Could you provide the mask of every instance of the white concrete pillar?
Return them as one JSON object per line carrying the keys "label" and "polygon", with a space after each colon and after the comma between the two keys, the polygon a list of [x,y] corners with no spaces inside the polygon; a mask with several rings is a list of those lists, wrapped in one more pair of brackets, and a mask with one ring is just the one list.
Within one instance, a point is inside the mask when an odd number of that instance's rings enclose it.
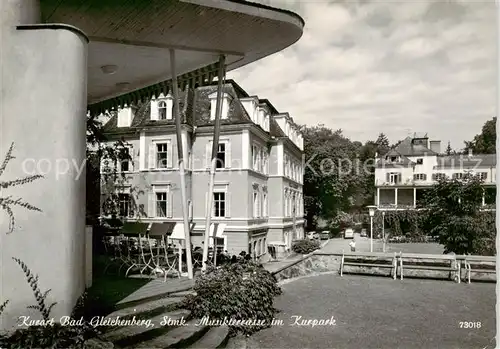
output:
{"label": "white concrete pillar", "polygon": [[415,209],[417,200],[417,195],[416,188],[414,188],[413,191],[413,206]]}
{"label": "white concrete pillar", "polygon": [[483,188],[482,199],[482,206],[485,206],[485,191]]}
{"label": "white concrete pillar", "polygon": [[378,208],[380,205],[380,188],[377,188],[376,199],[376,203],[375,203]]}
{"label": "white concrete pillar", "polygon": [[398,188],[395,188],[394,195],[395,203],[396,207],[398,204]]}
{"label": "white concrete pillar", "polygon": [[0,261],[1,299],[10,301],[0,317],[0,331],[15,328],[19,317],[24,315],[39,319],[38,311],[25,308],[34,303],[33,294],[20,267],[11,258],[20,258],[39,278],[39,285],[42,290],[52,289],[47,298],[48,303],[58,301],[51,315],[56,319],[69,314],[85,287],[85,226],[85,169],[87,94],[87,55],[88,41],[84,34],[63,25],[16,27],[25,24],[36,24],[40,22],[39,2],[32,0],[1,0],[0,5],[0,60],[2,66],[0,81],[2,92],[0,99],[0,157],[2,162],[10,144],[14,143],[13,156],[1,178],[5,180],[12,180],[39,173],[45,177],[34,182],[2,190],[2,197],[11,195],[39,208],[42,212],[32,211],[19,207],[14,207],[16,229],[10,234],[5,234],[9,227],[4,210],[0,210]]}

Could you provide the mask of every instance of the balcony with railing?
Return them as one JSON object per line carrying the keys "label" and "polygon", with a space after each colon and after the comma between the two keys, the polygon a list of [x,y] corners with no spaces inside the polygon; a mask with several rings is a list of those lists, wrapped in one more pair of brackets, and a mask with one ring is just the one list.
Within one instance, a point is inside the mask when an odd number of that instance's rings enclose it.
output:
{"label": "balcony with railing", "polygon": [[[466,176],[467,172],[452,172],[448,173],[438,172],[430,174],[420,173],[416,173],[411,177],[402,177],[401,174],[391,173],[387,173],[385,178],[381,178],[381,176],[376,176],[375,185],[377,187],[393,187],[402,186],[400,187],[408,186],[415,187],[424,186],[432,186],[442,179],[455,179],[460,180]],[[479,176],[485,186],[494,186],[496,183],[494,176],[485,172],[479,172],[475,174]]]}
{"label": "balcony with railing", "polygon": [[431,186],[437,182],[433,181],[423,180],[419,179],[407,178],[408,179],[403,179],[399,181],[397,180],[389,180],[389,181],[385,179],[376,179],[375,184],[375,186],[380,187],[387,187],[406,186],[410,187],[419,186]]}

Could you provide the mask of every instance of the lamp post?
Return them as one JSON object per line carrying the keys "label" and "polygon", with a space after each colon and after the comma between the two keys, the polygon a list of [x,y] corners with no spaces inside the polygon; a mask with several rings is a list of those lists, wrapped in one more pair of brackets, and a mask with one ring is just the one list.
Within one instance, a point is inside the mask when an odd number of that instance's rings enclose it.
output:
{"label": "lamp post", "polygon": [[375,206],[367,206],[368,210],[369,210],[370,222],[370,252],[373,252],[373,218],[377,207]]}
{"label": "lamp post", "polygon": [[386,247],[385,230],[385,211],[382,211],[382,224],[383,246],[383,251],[385,254]]}

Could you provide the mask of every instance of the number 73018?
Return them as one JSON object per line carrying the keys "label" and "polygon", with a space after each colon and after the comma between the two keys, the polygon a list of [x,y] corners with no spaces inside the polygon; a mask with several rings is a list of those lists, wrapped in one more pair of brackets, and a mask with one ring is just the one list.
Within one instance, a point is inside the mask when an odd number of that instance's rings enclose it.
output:
{"label": "number 73018", "polygon": [[459,321],[459,328],[468,329],[477,329],[481,328],[482,325],[481,322],[465,322],[461,321],[460,323]]}

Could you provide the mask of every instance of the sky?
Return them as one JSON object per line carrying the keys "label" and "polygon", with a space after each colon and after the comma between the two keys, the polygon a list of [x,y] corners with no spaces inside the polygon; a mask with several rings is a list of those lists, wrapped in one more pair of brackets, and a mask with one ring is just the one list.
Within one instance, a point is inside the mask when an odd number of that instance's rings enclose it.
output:
{"label": "sky", "polygon": [[470,140],[481,131],[481,126],[495,115],[497,74],[496,11],[494,1],[465,0],[461,1],[372,1],[284,0],[253,0],[270,5],[294,11],[303,17],[306,24],[302,38],[294,45],[280,52],[227,74],[251,95],[267,98],[281,112],[289,112],[296,123],[312,126],[321,124],[334,129],[342,129],[351,140],[361,141],[374,140],[380,132],[386,133],[392,143],[413,133],[427,133],[431,140],[441,140],[443,149],[449,140],[454,149],[463,148],[463,140]]}

